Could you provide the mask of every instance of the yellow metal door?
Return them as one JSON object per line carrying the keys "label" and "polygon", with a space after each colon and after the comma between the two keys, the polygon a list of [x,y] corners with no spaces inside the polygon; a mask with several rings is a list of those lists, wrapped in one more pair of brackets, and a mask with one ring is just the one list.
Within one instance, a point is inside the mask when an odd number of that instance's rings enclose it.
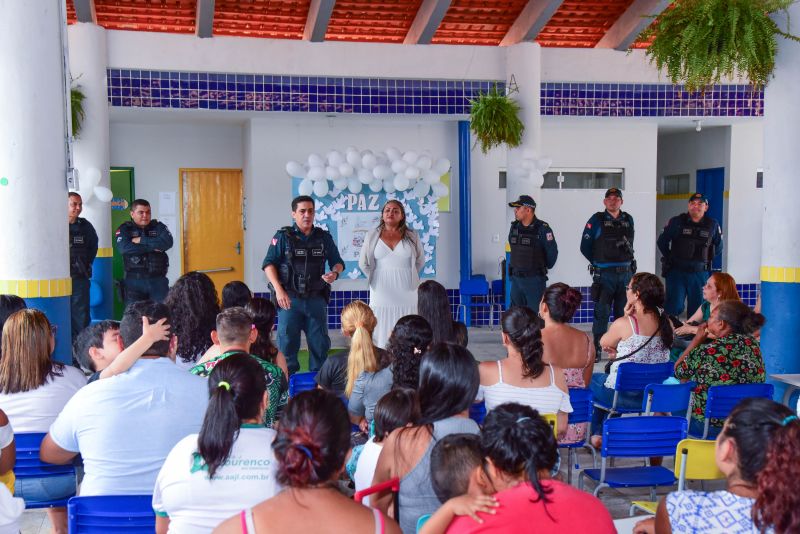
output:
{"label": "yellow metal door", "polygon": [[182,272],[196,271],[205,272],[214,282],[219,293],[225,284],[234,280],[244,280],[243,259],[244,234],[243,219],[243,182],[241,169],[180,169],[180,184],[183,241],[182,258]]}

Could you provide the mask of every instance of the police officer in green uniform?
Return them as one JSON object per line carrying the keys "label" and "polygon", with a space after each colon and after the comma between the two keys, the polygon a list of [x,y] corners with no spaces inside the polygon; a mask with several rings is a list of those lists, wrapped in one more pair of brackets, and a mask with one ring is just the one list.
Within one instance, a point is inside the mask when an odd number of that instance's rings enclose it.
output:
{"label": "police officer in green uniform", "polygon": [[609,317],[613,307],[614,318],[623,317],[626,300],[626,288],[636,270],[633,247],[634,233],[634,222],[632,216],[620,210],[623,203],[622,192],[617,188],[611,188],[606,191],[604,201],[605,211],[595,213],[588,221],[583,232],[580,247],[581,252],[590,262],[589,268],[593,278],[591,289],[591,296],[594,303],[594,313],[592,330],[598,362],[602,354],[599,341],[608,328]]}
{"label": "police officer in green uniform", "polygon": [[122,254],[125,274],[123,285],[123,298],[126,306],[131,303],[144,300],[163,301],[170,287],[166,276],[169,265],[168,257],[165,251],[173,247],[173,238],[168,228],[163,223],[151,219],[151,207],[149,201],[142,199],[135,199],[132,204],[130,215],[132,220],[122,224],[116,231],[116,243],[118,251]]}
{"label": "police officer in green uniform", "polygon": [[516,221],[512,222],[509,234],[510,256],[511,306],[527,306],[533,310],[537,310],[546,286],[547,271],[553,267],[557,259],[558,251],[552,228],[545,222],[535,217],[536,204],[532,197],[522,194],[517,201],[509,203],[509,207],[513,207]]}
{"label": "police officer in green uniform", "polygon": [[[301,339],[301,331],[305,332],[310,354],[309,365],[311,371],[319,370],[326,358],[331,342],[328,334],[327,309],[332,284],[344,270],[344,263],[330,233],[314,226],[315,206],[313,198],[306,196],[299,196],[292,200],[291,208],[294,226],[281,228],[272,239],[262,267],[270,283],[273,296],[279,307],[277,340],[280,351],[285,355],[290,375],[299,371],[298,353]],[[325,271],[326,261],[330,269],[329,273]]]}
{"label": "police officer in green uniform", "polygon": [[71,320],[71,332],[73,340],[90,322],[90,287],[92,272],[92,266],[98,252],[98,237],[92,224],[84,218],[79,217],[82,211],[82,198],[77,192],[69,192],[68,198],[69,245],[70,257],[70,274],[72,281],[72,293],[70,298]]}

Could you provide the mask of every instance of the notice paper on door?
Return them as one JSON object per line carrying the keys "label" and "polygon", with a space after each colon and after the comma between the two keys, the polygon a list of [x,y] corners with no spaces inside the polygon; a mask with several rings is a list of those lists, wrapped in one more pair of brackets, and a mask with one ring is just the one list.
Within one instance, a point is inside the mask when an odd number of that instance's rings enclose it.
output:
{"label": "notice paper on door", "polygon": [[164,220],[166,216],[175,216],[177,212],[176,205],[176,192],[172,191],[173,192],[159,192],[159,198],[158,213],[160,220]]}

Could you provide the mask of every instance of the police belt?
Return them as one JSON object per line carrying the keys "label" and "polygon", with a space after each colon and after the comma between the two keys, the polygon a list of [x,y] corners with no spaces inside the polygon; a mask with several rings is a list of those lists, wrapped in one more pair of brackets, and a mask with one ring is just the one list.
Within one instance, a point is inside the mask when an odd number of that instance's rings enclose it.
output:
{"label": "police belt", "polygon": [[669,269],[673,270],[692,273],[699,272],[708,272],[712,270],[711,264],[707,263],[702,263],[692,262],[690,263],[672,263]]}
{"label": "police belt", "polygon": [[510,275],[517,278],[524,278],[542,276],[546,276],[546,271],[519,271],[512,269],[510,271]]}
{"label": "police belt", "polygon": [[617,266],[599,267],[595,267],[595,270],[599,272],[604,272],[623,273],[632,271],[630,265],[626,266]]}
{"label": "police belt", "polygon": [[309,291],[303,294],[301,294],[294,290],[286,289],[287,294],[291,298],[307,298],[320,297],[324,298],[324,290],[315,290]]}
{"label": "police belt", "polygon": [[165,275],[155,275],[151,273],[143,272],[145,273],[135,272],[131,272],[125,271],[125,279],[157,279],[162,278],[167,276]]}

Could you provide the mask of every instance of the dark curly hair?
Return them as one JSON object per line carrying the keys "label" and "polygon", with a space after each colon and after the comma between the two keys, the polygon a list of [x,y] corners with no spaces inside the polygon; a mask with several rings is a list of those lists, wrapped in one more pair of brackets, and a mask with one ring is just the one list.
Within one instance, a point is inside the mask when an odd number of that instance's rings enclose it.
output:
{"label": "dark curly hair", "polygon": [[502,330],[508,337],[512,345],[520,352],[522,360],[523,378],[530,378],[535,379],[541,375],[545,367],[543,360],[543,344],[541,334],[541,324],[538,317],[530,308],[523,306],[514,306],[502,314],[501,320]]}
{"label": "dark curly hair", "polygon": [[553,284],[546,288],[542,300],[547,306],[551,318],[558,323],[566,323],[570,321],[579,307],[582,300],[581,293],[577,290],[564,283],[559,283]]}
{"label": "dark curly hair", "polygon": [[427,320],[432,330],[434,342],[456,342],[456,336],[454,330],[454,322],[446,290],[443,285],[433,280],[426,280],[419,285],[417,292],[418,297],[417,308],[418,314]]}
{"label": "dark curly hair", "polygon": [[215,329],[216,317],[220,310],[219,298],[214,284],[206,274],[193,271],[182,275],[170,289],[164,302],[170,310],[172,319],[171,326],[171,333],[178,336],[178,344],[177,355],[184,362],[193,362],[211,346],[210,332]]}
{"label": "dark curly hair", "polygon": [[291,399],[282,417],[272,446],[278,463],[277,479],[282,485],[297,488],[302,488],[335,482],[343,466],[350,447],[350,423],[344,403],[333,393],[322,389],[303,391]]}
{"label": "dark curly hair", "polygon": [[426,319],[418,315],[407,315],[398,320],[391,334],[386,347],[386,353],[392,365],[393,387],[404,387],[416,390],[419,382],[419,369],[423,353],[425,353],[432,341],[433,334],[430,325]]}
{"label": "dark curly hair", "polygon": [[651,273],[641,272],[634,275],[629,283],[630,289],[633,293],[636,293],[646,313],[651,313],[658,319],[659,325],[659,335],[664,346],[668,348],[671,347],[674,339],[673,329],[668,315],[663,308],[665,300],[665,290],[664,285],[659,277]]}
{"label": "dark curly hair", "polygon": [[245,310],[250,314],[258,332],[256,340],[251,346],[250,353],[274,364],[278,351],[271,339],[271,333],[274,326],[277,312],[273,303],[267,299],[259,297],[254,297],[245,305]]}

